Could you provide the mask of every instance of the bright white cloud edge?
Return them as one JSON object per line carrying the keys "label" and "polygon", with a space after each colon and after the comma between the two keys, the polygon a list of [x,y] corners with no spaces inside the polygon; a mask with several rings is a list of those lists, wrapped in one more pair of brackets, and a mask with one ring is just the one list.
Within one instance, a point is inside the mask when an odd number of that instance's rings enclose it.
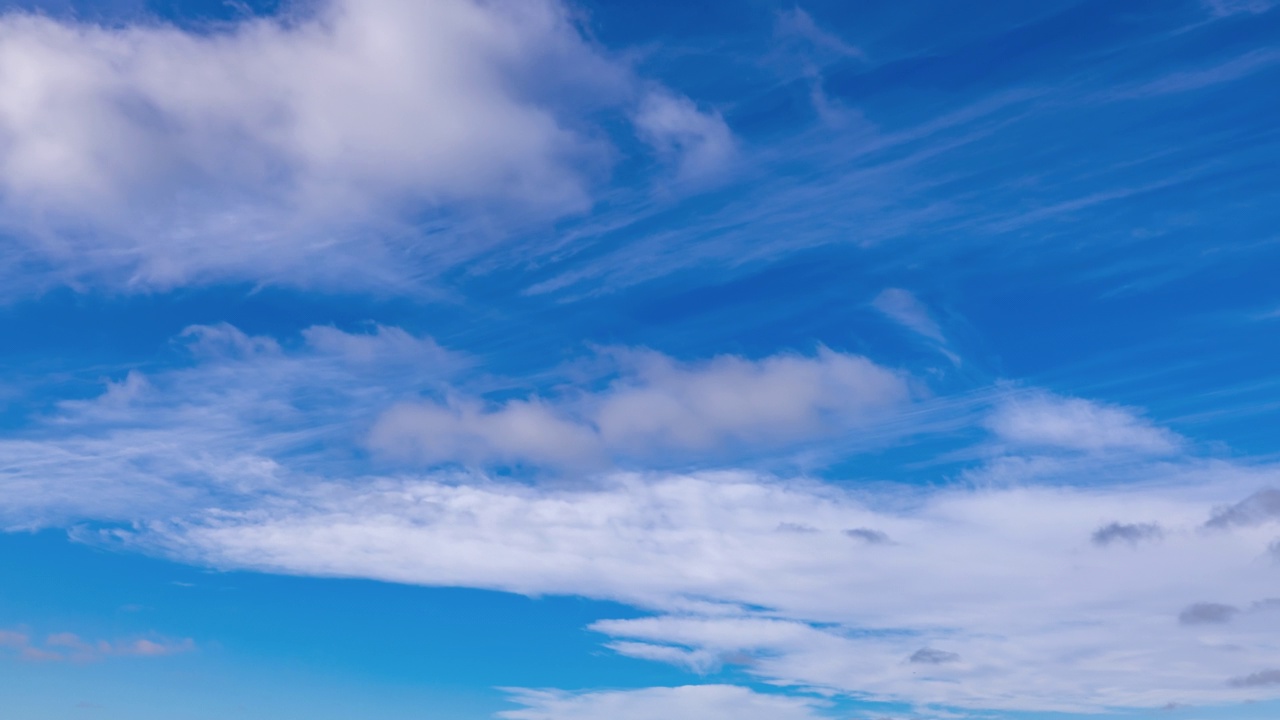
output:
{"label": "bright white cloud edge", "polygon": [[[615,651],[704,671],[735,662],[765,682],[954,708],[1072,710],[1216,703],[1275,697],[1280,688],[1264,683],[1276,657],[1274,579],[1280,503],[1266,493],[1232,506],[1260,488],[1280,484],[1274,467],[1197,459],[1178,447],[1155,455],[1143,441],[1096,447],[1060,430],[1061,423],[1102,417],[1125,429],[1154,427],[1114,406],[1082,413],[1075,401],[1037,393],[1035,417],[1065,406],[1062,417],[1049,414],[1057,446],[1019,430],[1000,440],[1004,451],[942,489],[849,486],[747,470],[632,473],[603,470],[577,485],[528,485],[496,481],[479,471],[332,474],[333,463],[298,451],[317,443],[342,442],[413,388],[449,388],[468,360],[391,327],[355,334],[315,327],[290,346],[220,326],[186,332],[195,364],[161,374],[127,376],[96,400],[68,402],[47,422],[52,435],[0,441],[4,463],[27,471],[2,478],[6,524],[67,523],[75,518],[141,521],[137,530],[110,536],[137,547],[219,567],[615,599],[649,609],[653,617],[594,625]],[[1234,607],[1223,622],[1181,622],[1197,602]],[[1092,477],[1120,466],[1119,484],[1044,486],[1045,478]],[[322,387],[334,401],[325,413],[303,412],[293,402]],[[738,361],[745,384],[773,382],[769,364]],[[665,361],[683,381],[706,382],[713,365],[686,366]],[[783,356],[824,378],[821,359]],[[655,375],[633,373],[629,382],[652,383]]]}

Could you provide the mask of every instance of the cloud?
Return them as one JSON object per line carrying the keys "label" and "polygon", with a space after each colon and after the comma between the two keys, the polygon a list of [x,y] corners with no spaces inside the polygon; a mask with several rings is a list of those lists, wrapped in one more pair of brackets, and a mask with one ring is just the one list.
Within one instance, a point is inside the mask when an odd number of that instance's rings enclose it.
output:
{"label": "cloud", "polygon": [[1017,445],[1089,452],[1115,451],[1154,454],[1171,454],[1179,447],[1181,440],[1176,434],[1153,425],[1126,408],[1101,404],[1078,398],[1064,398],[1043,392],[1008,399],[998,406],[987,422],[988,427],[1003,441]]}
{"label": "cloud", "polygon": [[497,716],[509,720],[596,720],[603,717],[612,720],[656,720],[660,718],[697,718],[701,720],[816,720],[824,715],[819,712],[822,702],[809,698],[759,693],[743,687],[727,685],[697,685],[680,687],[581,693],[576,694],[557,691],[519,689],[510,691],[512,701],[524,706],[520,709],[501,712]]}
{"label": "cloud", "polygon": [[961,657],[957,654],[932,648],[922,648],[913,653],[909,658],[909,662],[919,664],[928,664],[935,665],[959,662]]}
{"label": "cloud", "polygon": [[[89,281],[145,289],[227,279],[393,292],[423,266],[449,264],[494,244],[493,227],[584,211],[613,149],[597,111],[635,117],[635,130],[673,156],[684,175],[707,173],[731,153],[731,135],[719,116],[701,113],[689,100],[634,76],[630,69],[584,37],[571,10],[557,0],[503,1],[323,0],[277,17],[252,17],[202,33],[153,22],[106,26],[12,11],[0,15],[0,226],[22,240],[3,249],[8,262],[28,275],[43,267],[62,281]],[[435,232],[415,229],[425,216]]]}
{"label": "cloud", "polygon": [[701,111],[689,98],[674,95],[666,91],[655,91],[647,94],[639,105],[633,119],[640,137],[654,147],[659,154],[674,165],[677,179],[686,182],[697,182],[713,179],[727,171],[736,157],[736,144],[732,132],[719,114]]}
{"label": "cloud", "polygon": [[911,292],[898,288],[890,288],[881,292],[872,302],[873,306],[887,317],[919,335],[941,344],[946,344],[946,339],[940,327],[930,314],[927,307]]}
{"label": "cloud", "polygon": [[512,400],[491,407],[471,398],[401,405],[382,416],[370,435],[371,447],[392,455],[413,457],[428,463],[453,461],[481,465],[507,462],[560,465],[589,465],[610,454],[632,457],[718,453],[751,445],[775,447],[791,442],[825,437],[864,424],[910,398],[905,378],[862,357],[822,349],[813,357],[782,354],[755,360],[723,355],[701,363],[682,363],[654,352],[622,353],[621,376],[602,391],[554,401],[536,399]]}
{"label": "cloud", "polygon": [[[487,386],[512,394],[510,382],[488,378],[426,338],[373,326],[356,333],[325,327],[274,340],[215,326],[191,329],[176,346],[175,367],[116,379],[96,399],[65,401],[18,436],[0,439],[0,515],[10,527],[97,520],[76,537],[146,551],[205,566],[598,598],[635,605],[648,616],[592,625],[613,651],[704,673],[727,663],[758,681],[878,700],[976,708],[1082,712],[1107,707],[1145,707],[1173,687],[1180,701],[1220,704],[1245,695],[1226,682],[1271,663],[1265,612],[1244,611],[1213,629],[1213,646],[1198,632],[1169,632],[1170,619],[1213,587],[1217,598],[1242,609],[1275,593],[1257,558],[1276,535],[1266,524],[1233,526],[1233,532],[1202,532],[1206,517],[1277,480],[1274,466],[1135,453],[1123,459],[1087,454],[1015,457],[1032,466],[1046,462],[1067,475],[1057,486],[1036,485],[1033,470],[998,483],[964,475],[916,485],[852,483],[757,470],[621,472],[609,462],[544,483],[482,470],[392,468],[360,455],[365,431],[407,397],[439,397],[436,436],[465,430],[504,444],[475,451],[532,457],[559,442],[539,434],[517,442],[500,413],[515,408],[593,431],[595,439],[560,442],[566,447],[595,443],[639,467],[669,467],[670,457],[708,457],[726,463],[766,445],[833,432],[842,436],[877,431],[881,415],[909,397],[904,379],[863,359],[834,352],[685,362],[648,352],[619,351],[598,357],[602,373],[542,397],[483,403]],[[611,444],[599,421],[601,409],[627,394],[676,401],[669,424],[694,423],[705,438],[624,433],[635,445]],[[1138,542],[1124,552],[1091,552],[1087,541],[1105,518],[1142,517],[1163,530],[1162,542]],[[964,661],[931,665],[903,662],[922,648],[943,648]],[[1115,485],[1078,482],[1112,466]]]}
{"label": "cloud", "polygon": [[1101,546],[1107,546],[1119,541],[1123,541],[1133,544],[1148,540],[1158,540],[1163,536],[1163,532],[1158,524],[1152,523],[1140,523],[1130,524],[1114,522],[1097,529],[1091,534],[1091,539],[1094,544]]}
{"label": "cloud", "polygon": [[40,662],[98,662],[109,658],[128,657],[158,657],[189,652],[195,650],[195,643],[191,639],[175,640],[160,639],[154,640],[144,638],[114,641],[103,640],[91,641],[69,632],[54,633],[46,636],[42,642],[36,642],[25,632],[0,630],[0,647],[16,651],[22,660]]}
{"label": "cloud", "polygon": [[845,529],[844,534],[851,537],[873,545],[880,544],[886,544],[890,542],[888,535],[884,532],[867,528]]}
{"label": "cloud", "polygon": [[1276,6],[1275,0],[1201,0],[1204,6],[1214,17],[1226,17],[1243,14],[1255,15],[1267,12]]}
{"label": "cloud", "polygon": [[1270,669],[1257,672],[1247,675],[1230,679],[1228,683],[1231,687],[1240,688],[1253,688],[1268,687],[1280,685],[1280,670]]}
{"label": "cloud", "polygon": [[590,462],[601,453],[598,437],[590,427],[560,417],[556,411],[539,401],[510,401],[495,409],[486,409],[478,402],[464,400],[448,404],[426,403],[399,406],[382,415],[370,434],[369,445],[376,450],[428,464],[459,462],[472,465],[519,464],[570,466]]}
{"label": "cloud", "polygon": [[1280,519],[1280,490],[1273,488],[1265,488],[1251,495],[1238,503],[1218,509],[1206,523],[1206,527],[1220,529],[1253,526]]}
{"label": "cloud", "polygon": [[1220,624],[1228,622],[1241,611],[1237,607],[1218,603],[1208,603],[1200,602],[1188,606],[1178,614],[1178,619],[1181,624],[1186,625]]}
{"label": "cloud", "polygon": [[[1153,694],[1175,687],[1183,700],[1206,704],[1232,700],[1226,681],[1271,657],[1260,613],[1243,613],[1216,629],[1223,647],[1205,647],[1195,634],[1167,632],[1169,603],[1194,604],[1207,585],[1228,597],[1266,597],[1273,589],[1253,565],[1260,539],[1254,532],[1196,533],[1216,494],[1233,492],[1229,476],[1211,470],[1214,476],[1185,476],[1174,485],[1092,488],[914,491],[902,487],[878,498],[822,484],[750,473],[610,474],[583,486],[551,488],[499,482],[479,475],[361,479],[357,484],[293,480],[289,494],[245,508],[145,524],[139,531],[110,537],[188,561],[228,568],[492,589],[535,595],[567,594],[619,601],[652,610],[654,617],[593,623],[617,652],[705,672],[730,658],[752,658],[743,669],[761,680],[897,702],[932,703],[956,707],[1084,712],[1105,707],[1147,707]],[[1166,539],[1123,553],[1079,553],[1080,540],[1096,528],[1097,515],[1122,512],[1159,517]],[[923,647],[953,652],[965,662],[934,664],[925,680],[904,661]],[[897,541],[874,550],[838,541],[848,527],[877,527]],[[781,523],[803,524],[814,531],[778,533]],[[1168,482],[1170,466],[1157,469]]]}
{"label": "cloud", "polygon": [[612,446],[636,450],[668,448],[694,450],[712,448],[725,443],[773,443],[826,434],[874,418],[876,414],[910,398],[906,378],[867,359],[822,348],[813,358],[783,353],[756,361],[724,355],[702,363],[681,363],[653,352],[633,355],[634,369],[610,387],[595,409],[595,420],[605,441]]}

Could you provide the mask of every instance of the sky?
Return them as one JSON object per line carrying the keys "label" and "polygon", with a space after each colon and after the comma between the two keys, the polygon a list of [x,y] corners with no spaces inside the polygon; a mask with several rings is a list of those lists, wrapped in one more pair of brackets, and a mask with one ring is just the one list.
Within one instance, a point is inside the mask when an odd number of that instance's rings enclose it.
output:
{"label": "sky", "polygon": [[0,4],[0,717],[18,720],[672,720],[1050,720],[1132,718],[1259,720],[1280,715],[1280,221],[1280,4],[1273,0],[801,1],[620,2],[596,0],[3,0]]}

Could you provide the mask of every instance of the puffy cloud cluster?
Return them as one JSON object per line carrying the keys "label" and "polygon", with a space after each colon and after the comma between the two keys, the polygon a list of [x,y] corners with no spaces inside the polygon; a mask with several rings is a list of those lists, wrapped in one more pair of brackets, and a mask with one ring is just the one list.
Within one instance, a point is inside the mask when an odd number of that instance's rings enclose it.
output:
{"label": "puffy cloud cluster", "polygon": [[497,461],[537,464],[588,465],[610,454],[649,457],[662,453],[688,454],[759,445],[776,447],[787,442],[826,436],[870,422],[885,411],[909,400],[907,378],[861,357],[821,349],[815,357],[785,354],[754,360],[724,355],[702,363],[679,363],[657,353],[634,354],[618,379],[602,392],[568,399],[555,405],[537,400],[512,400],[492,408],[469,398],[397,406],[384,414],[370,436],[373,448],[429,462],[460,461],[483,465]]}
{"label": "puffy cloud cluster", "polygon": [[570,10],[556,0],[498,1],[325,0],[283,16],[252,18],[201,33],[153,23],[108,27],[18,12],[0,14],[0,224],[25,243],[4,248],[7,260],[52,263],[72,277],[93,276],[149,288],[224,278],[374,288],[397,279],[404,258],[466,256],[486,239],[455,234],[446,242],[423,240],[406,225],[427,214],[457,219],[480,207],[488,214],[552,217],[589,207],[593,183],[606,168],[612,143],[592,115],[601,109],[636,118],[636,131],[672,158],[686,175],[710,172],[732,153],[732,136],[723,120],[658,86],[641,82],[628,67],[585,38]]}
{"label": "puffy cloud cluster", "polygon": [[[1273,467],[1196,459],[1172,435],[1124,409],[1036,392],[997,395],[996,403],[966,406],[968,428],[993,430],[957,481],[935,486],[845,484],[761,470],[675,471],[673,456],[741,460],[753,448],[832,440],[919,415],[909,378],[859,357],[831,351],[684,362],[650,352],[615,352],[607,374],[554,394],[490,403],[469,359],[393,327],[353,333],[317,326],[290,340],[254,337],[222,325],[191,328],[182,336],[190,361],[171,370],[124,376],[95,399],[70,401],[17,437],[0,440],[0,515],[10,528],[91,519],[129,521],[131,529],[105,530],[104,539],[217,567],[612,599],[650,610],[649,617],[601,621],[591,626],[615,652],[704,672],[731,665],[771,683],[898,702],[957,708],[1086,711],[1273,698],[1277,687],[1266,682],[1276,653],[1275,551],[1280,522],[1272,501],[1280,476]],[[551,694],[513,712],[574,714],[618,703],[620,714],[635,697]],[[500,480],[485,467],[510,463],[560,468],[555,483]],[[430,465],[388,467],[360,455],[370,438],[375,447],[407,453]],[[1061,475],[1095,478],[1105,471],[1115,483],[1065,484]],[[621,472],[615,458],[666,471]],[[1114,432],[1109,443],[1096,439],[1092,421]],[[403,404],[404,397],[424,394],[441,400]]]}

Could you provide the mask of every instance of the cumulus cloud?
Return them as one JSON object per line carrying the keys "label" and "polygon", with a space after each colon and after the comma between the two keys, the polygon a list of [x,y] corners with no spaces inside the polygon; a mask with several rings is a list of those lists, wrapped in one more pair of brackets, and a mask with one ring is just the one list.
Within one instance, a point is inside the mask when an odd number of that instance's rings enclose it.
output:
{"label": "cumulus cloud", "polygon": [[1101,404],[1078,398],[1064,398],[1043,392],[1009,398],[997,407],[987,422],[989,428],[1003,441],[1018,445],[1089,452],[1121,451],[1154,454],[1168,454],[1179,448],[1180,439],[1176,434],[1152,424],[1126,408]]}
{"label": "cumulus cloud", "polygon": [[511,690],[511,700],[524,707],[499,713],[498,717],[508,720],[596,720],[603,717],[612,720],[657,720],[669,718],[698,718],[702,720],[816,720],[823,716],[819,711],[823,703],[816,699],[755,692],[747,688],[728,685],[697,685],[679,687],[580,693],[519,689]]}
{"label": "cumulus cloud", "polygon": [[1113,522],[1099,528],[1092,533],[1091,539],[1094,544],[1101,546],[1107,546],[1117,542],[1127,542],[1133,544],[1148,540],[1157,540],[1163,536],[1163,532],[1157,523],[1127,523]]}
{"label": "cumulus cloud", "polygon": [[[592,625],[613,651],[702,672],[730,663],[760,681],[882,700],[965,707],[1072,711],[1157,706],[1171,698],[1202,704],[1269,695],[1268,689],[1232,687],[1227,681],[1267,667],[1274,654],[1267,612],[1243,610],[1211,632],[1170,631],[1171,619],[1214,587],[1215,599],[1241,609],[1276,593],[1257,562],[1276,532],[1266,523],[1232,525],[1232,532],[1203,532],[1206,517],[1277,481],[1274,467],[1136,454],[1125,459],[1125,484],[1038,486],[1016,483],[868,486],[752,471],[622,473],[605,465],[558,483],[514,482],[478,469],[415,471],[358,458],[363,431],[406,397],[438,397],[437,435],[463,430],[510,444],[471,451],[531,457],[546,445],[610,444],[598,421],[602,407],[630,393],[680,402],[668,417],[709,423],[716,442],[761,446],[836,427],[853,434],[907,392],[902,378],[858,358],[834,353],[681,362],[651,353],[622,353],[606,377],[546,399],[467,406],[484,394],[465,364],[427,339],[373,326],[357,333],[324,327],[274,341],[217,326],[191,329],[178,345],[191,355],[175,368],[119,378],[96,399],[65,402],[19,437],[0,439],[0,517],[11,527],[92,518],[128,522],[83,536],[211,566],[610,599],[646,609],[648,617]],[[1123,552],[1094,552],[1087,543],[1103,519],[1141,517],[1163,529],[1162,542],[1138,542]],[[595,440],[525,437],[501,428],[525,417],[484,417],[512,407],[591,430]],[[709,446],[622,434],[646,439],[627,450],[664,457]],[[923,647],[957,654],[963,662],[929,664],[905,662]],[[890,379],[892,393],[872,381],[871,405],[860,405],[864,381]],[[1112,456],[1051,457],[1067,464],[1109,462]],[[751,415],[777,398],[779,413]]]}
{"label": "cumulus cloud", "polygon": [[637,131],[680,156],[684,173],[704,172],[731,147],[731,135],[718,116],[699,112],[690,101],[659,88],[643,93],[631,71],[584,38],[570,11],[557,0],[501,1],[322,0],[288,16],[248,18],[228,28],[197,32],[155,23],[103,26],[18,12],[0,14],[0,224],[25,243],[7,248],[9,260],[53,264],[67,276],[149,288],[223,278],[382,289],[404,277],[404,261],[467,256],[467,246],[488,242],[463,233],[434,248],[415,247],[408,221],[427,212],[465,229],[459,219],[481,207],[491,221],[501,213],[549,217],[586,208],[610,141],[587,117],[601,105],[636,117]]}
{"label": "cumulus cloud", "polygon": [[551,402],[539,400],[514,400],[491,407],[466,399],[401,405],[385,414],[371,433],[371,445],[378,450],[431,462],[455,461],[483,465],[502,461],[567,465],[591,463],[607,455],[648,456],[664,453],[705,453],[754,444],[769,446],[822,437],[858,426],[910,398],[905,378],[862,357],[822,349],[814,357],[785,354],[754,360],[724,355],[702,363],[682,363],[653,352],[627,354],[621,377],[601,392]]}
{"label": "cumulus cloud", "polygon": [[598,437],[590,427],[559,416],[556,411],[539,401],[511,401],[495,409],[486,409],[478,402],[464,400],[448,404],[426,403],[399,406],[382,415],[370,436],[370,444],[374,449],[426,463],[460,462],[472,465],[521,464],[570,466],[591,461],[601,453]]}

